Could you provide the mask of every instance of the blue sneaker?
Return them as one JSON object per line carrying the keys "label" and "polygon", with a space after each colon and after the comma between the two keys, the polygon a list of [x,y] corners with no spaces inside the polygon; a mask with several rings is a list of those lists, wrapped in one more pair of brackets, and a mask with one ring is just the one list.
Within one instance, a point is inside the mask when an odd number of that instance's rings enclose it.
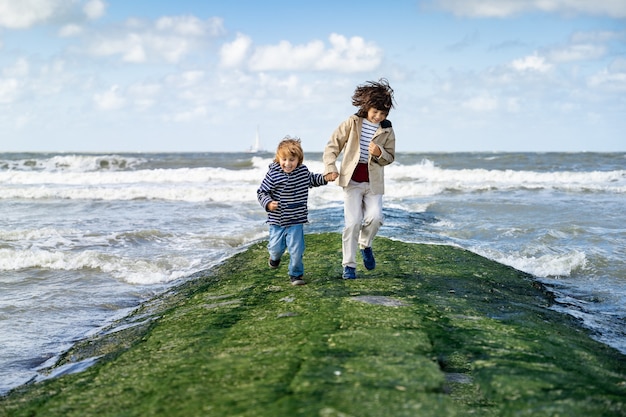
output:
{"label": "blue sneaker", "polygon": [[361,253],[363,258],[364,265],[367,270],[371,270],[375,269],[376,265],[376,264],[373,252],[371,247],[368,247],[364,249],[361,249]]}
{"label": "blue sneaker", "polygon": [[356,268],[345,266],[343,272],[343,276],[342,274],[343,279],[356,279]]}

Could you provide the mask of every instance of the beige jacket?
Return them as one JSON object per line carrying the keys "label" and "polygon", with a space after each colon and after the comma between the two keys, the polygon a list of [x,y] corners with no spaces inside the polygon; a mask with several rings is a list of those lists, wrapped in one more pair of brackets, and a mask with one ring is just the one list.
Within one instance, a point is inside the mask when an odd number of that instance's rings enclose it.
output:
{"label": "beige jacket", "polygon": [[[335,172],[340,173],[336,183],[343,188],[347,186],[358,163],[360,154],[359,140],[363,119],[353,114],[338,126],[331,136],[323,152],[324,175]],[[368,165],[370,188],[374,194],[384,194],[384,166],[393,162],[395,158],[395,135],[390,121],[383,120],[371,141],[378,145],[382,152],[378,158],[369,154]],[[336,165],[337,159],[342,151],[344,152],[339,171]]]}

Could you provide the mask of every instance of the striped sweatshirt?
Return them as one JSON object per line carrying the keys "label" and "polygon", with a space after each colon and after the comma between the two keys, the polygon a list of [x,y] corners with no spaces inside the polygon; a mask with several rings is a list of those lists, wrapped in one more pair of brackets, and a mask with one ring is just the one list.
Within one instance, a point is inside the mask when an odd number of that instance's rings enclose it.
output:
{"label": "striped sweatshirt", "polygon": [[[285,173],[276,161],[269,165],[269,169],[257,192],[257,197],[260,204],[268,213],[268,223],[273,225],[286,226],[308,222],[308,209],[307,207],[309,188],[328,184],[321,174],[311,173],[305,165],[298,166],[295,170],[290,173]],[[277,211],[268,211],[267,206],[272,201],[276,201],[279,203]]]}

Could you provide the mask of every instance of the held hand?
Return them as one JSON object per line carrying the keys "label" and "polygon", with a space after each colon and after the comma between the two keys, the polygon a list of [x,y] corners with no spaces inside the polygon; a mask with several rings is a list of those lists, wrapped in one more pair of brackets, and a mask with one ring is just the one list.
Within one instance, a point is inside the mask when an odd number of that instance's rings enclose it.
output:
{"label": "held hand", "polygon": [[379,157],[382,153],[382,152],[379,146],[372,142],[370,142],[369,145],[369,153],[376,157]]}
{"label": "held hand", "polygon": [[278,207],[278,202],[274,201],[270,201],[272,202],[268,203],[267,207],[269,211],[275,211]]}
{"label": "held hand", "polygon": [[339,175],[336,172],[332,172],[325,175],[324,178],[327,182],[331,182],[337,179]]}

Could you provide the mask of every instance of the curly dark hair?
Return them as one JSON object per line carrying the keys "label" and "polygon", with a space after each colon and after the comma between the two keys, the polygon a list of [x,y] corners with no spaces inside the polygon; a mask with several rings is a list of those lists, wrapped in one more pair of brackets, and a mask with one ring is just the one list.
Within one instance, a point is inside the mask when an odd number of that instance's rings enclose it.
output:
{"label": "curly dark hair", "polygon": [[387,79],[381,78],[378,82],[370,81],[356,87],[355,91],[352,97],[352,104],[357,107],[359,107],[357,114],[360,117],[366,117],[369,109],[373,107],[375,109],[384,111],[388,114],[392,107],[394,109],[394,92]]}

